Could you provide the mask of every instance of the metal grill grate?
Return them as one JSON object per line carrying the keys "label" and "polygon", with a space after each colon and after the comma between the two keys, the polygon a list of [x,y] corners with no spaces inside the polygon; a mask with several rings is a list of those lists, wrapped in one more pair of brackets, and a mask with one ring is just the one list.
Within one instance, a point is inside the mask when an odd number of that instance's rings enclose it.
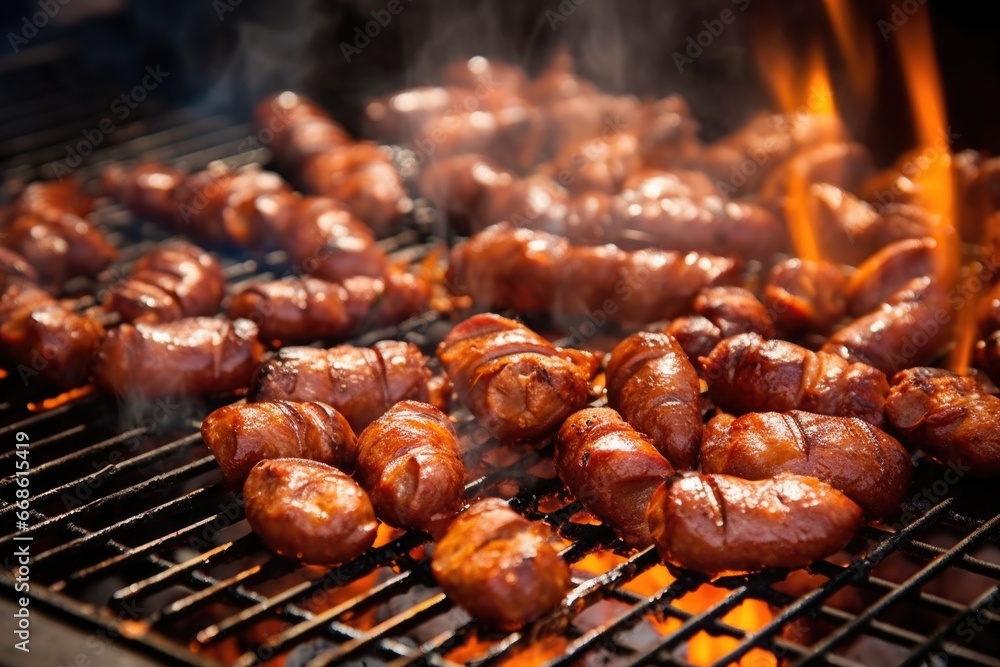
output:
{"label": "metal grill grate", "polygon": [[[350,563],[332,569],[304,568],[268,553],[247,529],[240,500],[223,489],[218,469],[197,433],[200,419],[224,402],[168,401],[136,408],[93,394],[38,413],[28,407],[48,397],[45,387],[23,383],[13,368],[0,383],[0,439],[8,445],[0,458],[0,555],[12,554],[18,537],[32,537],[31,597],[47,609],[79,626],[104,628],[105,636],[159,658],[197,666],[269,664],[450,665],[466,660],[478,665],[522,662],[550,646],[546,664],[692,664],[691,642],[702,633],[733,640],[732,647],[713,664],[751,663],[758,648],[792,664],[999,665],[1000,500],[988,485],[965,479],[955,481],[933,465],[919,463],[910,501],[896,524],[867,526],[845,553],[814,566],[827,582],[794,591],[777,572],[713,581],[719,592],[696,611],[685,600],[707,582],[689,572],[671,578],[652,550],[624,557],[610,530],[580,519],[580,505],[564,496],[548,462],[552,450],[522,451],[498,449],[483,457],[467,495],[510,495],[512,506],[526,516],[548,522],[566,542],[561,555],[576,566],[573,591],[558,610],[524,632],[496,633],[479,626],[441,594],[429,573],[426,536],[415,533],[382,534],[381,544]],[[143,120],[135,135],[97,153],[80,175],[91,179],[107,161],[144,155],[197,167],[219,158],[234,166],[268,159],[265,151],[236,152],[249,128],[191,109]],[[163,231],[108,203],[97,212],[101,223],[130,261],[166,236]],[[0,144],[7,176],[36,175],[32,167],[59,155],[65,133],[50,130]],[[13,435],[22,430],[31,436],[31,527],[14,533]],[[362,345],[387,336],[408,339],[429,353],[448,330],[449,323],[427,316],[357,339]],[[287,271],[281,252],[261,257],[226,257],[230,280]],[[761,628],[744,631],[730,616],[750,600],[771,610]],[[385,242],[386,247],[412,260],[427,251],[415,228]],[[465,411],[454,412],[467,449],[486,448],[483,435]],[[34,100],[0,109],[0,118],[17,117],[52,101],[40,92]],[[13,564],[8,556],[0,576],[4,596],[14,597]],[[81,284],[81,294],[97,286]]]}

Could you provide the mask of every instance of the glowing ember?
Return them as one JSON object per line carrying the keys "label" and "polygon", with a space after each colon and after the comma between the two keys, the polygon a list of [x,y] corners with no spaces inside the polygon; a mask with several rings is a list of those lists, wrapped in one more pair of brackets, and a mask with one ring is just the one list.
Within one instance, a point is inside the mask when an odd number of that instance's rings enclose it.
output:
{"label": "glowing ember", "polygon": [[43,400],[37,403],[31,402],[27,405],[28,409],[33,412],[42,412],[54,409],[60,406],[94,393],[96,389],[91,385],[87,385],[69,390],[55,397]]}

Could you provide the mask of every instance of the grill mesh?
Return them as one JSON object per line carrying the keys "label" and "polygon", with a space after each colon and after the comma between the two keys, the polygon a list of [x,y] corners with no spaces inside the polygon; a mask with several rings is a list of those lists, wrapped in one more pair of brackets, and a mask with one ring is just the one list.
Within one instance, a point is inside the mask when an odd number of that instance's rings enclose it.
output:
{"label": "grill mesh", "polygon": [[[202,416],[236,397],[208,401],[168,400],[137,406],[92,393],[45,411],[35,411],[50,392],[11,369],[0,383],[0,439],[10,444],[19,430],[30,435],[31,528],[14,533],[14,445],[0,455],[0,554],[12,554],[18,537],[32,537],[32,597],[45,607],[80,624],[98,624],[115,638],[150,654],[192,665],[288,664],[428,665],[522,663],[548,649],[547,664],[693,664],[695,643],[707,635],[732,639],[731,650],[713,664],[766,664],[755,649],[764,649],[790,664],[999,665],[1000,555],[1000,501],[988,486],[919,461],[910,498],[896,523],[867,526],[843,553],[812,568],[826,583],[795,587],[776,572],[717,580],[707,595],[704,578],[686,572],[672,578],[652,550],[625,556],[609,530],[584,519],[579,504],[564,495],[550,465],[551,447],[536,451],[493,449],[481,459],[467,495],[503,495],[523,515],[549,523],[564,540],[562,556],[574,565],[574,589],[558,610],[524,632],[496,633],[479,626],[440,593],[429,572],[425,535],[383,532],[378,545],[354,561],[332,569],[304,568],[268,553],[247,528],[240,499],[223,489],[218,468],[197,433]],[[267,160],[266,151],[236,152],[249,128],[197,110],[184,108],[128,125],[77,174],[92,181],[103,163],[142,155],[195,167],[221,158],[234,167]],[[40,88],[0,110],[0,118],[17,120],[54,106],[47,130],[20,135],[8,125],[0,139],[0,163],[7,178],[33,178],[46,172],[36,167],[63,155],[65,143],[91,116],[94,104],[69,108]],[[129,263],[166,236],[164,231],[107,202],[96,215]],[[450,327],[447,322],[426,316],[354,340],[363,345],[388,336],[412,341],[429,353]],[[225,256],[230,281],[288,271],[282,252],[260,256]],[[410,229],[383,243],[409,261],[422,257],[432,245],[412,219]],[[466,411],[454,411],[465,449],[483,451],[490,445]],[[770,609],[763,628],[741,630],[733,617],[749,603]],[[8,555],[0,576],[3,594],[14,597],[13,563]],[[100,286],[80,280],[71,290],[92,295]],[[690,604],[696,590],[707,600],[697,609]]]}

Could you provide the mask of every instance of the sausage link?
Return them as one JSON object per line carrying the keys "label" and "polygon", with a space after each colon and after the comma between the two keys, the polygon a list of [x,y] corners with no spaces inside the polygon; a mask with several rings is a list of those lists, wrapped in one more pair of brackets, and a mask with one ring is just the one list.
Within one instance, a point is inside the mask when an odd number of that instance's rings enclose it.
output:
{"label": "sausage link", "polygon": [[845,293],[847,281],[840,269],[836,265],[823,261],[812,261],[792,257],[774,266],[769,273],[762,295],[762,300],[773,318],[777,329],[788,336],[812,332],[825,333],[844,315],[847,307]]}

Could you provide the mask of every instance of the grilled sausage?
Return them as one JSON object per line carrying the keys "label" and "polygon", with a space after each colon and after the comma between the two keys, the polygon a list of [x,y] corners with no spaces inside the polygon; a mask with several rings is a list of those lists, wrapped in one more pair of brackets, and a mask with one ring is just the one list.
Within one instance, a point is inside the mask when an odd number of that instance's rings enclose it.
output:
{"label": "grilled sausage", "polygon": [[691,474],[668,480],[655,491],[647,512],[650,530],[661,558],[666,562],[710,575],[745,573],[772,567],[794,568],[803,567],[846,546],[862,523],[862,511],[852,500],[829,485],[814,478],[784,473],[775,477],[757,481],[750,481],[726,475],[705,475]]}
{"label": "grilled sausage", "polygon": [[0,246],[0,293],[4,290],[9,282],[14,281],[26,281],[32,283],[38,283],[39,279],[38,273],[32,265],[22,256],[18,253],[4,247]]}
{"label": "grilled sausage", "polygon": [[119,396],[159,397],[181,395],[207,395],[237,390],[246,386],[260,362],[262,349],[257,339],[257,327],[247,320],[230,321],[197,316],[159,324],[125,324],[110,331],[98,351],[92,374],[100,387]]}
{"label": "grilled sausage", "polygon": [[874,310],[914,279],[934,274],[937,243],[933,238],[904,239],[889,245],[877,252],[862,263],[847,282],[846,295],[852,314],[859,316]]}
{"label": "grilled sausage", "polygon": [[535,620],[556,605],[570,589],[570,569],[550,545],[551,532],[545,524],[526,520],[500,499],[489,498],[475,503],[455,520],[436,546],[431,562],[433,575],[447,596],[479,620],[510,630],[518,628]]}
{"label": "grilled sausage", "polygon": [[357,438],[344,417],[332,407],[317,402],[263,401],[256,403],[229,405],[215,410],[204,419],[201,428],[202,438],[218,462],[227,485],[233,489],[240,489],[254,465],[265,459],[294,458],[321,462],[349,473],[353,470],[358,453]]}
{"label": "grilled sausage", "polygon": [[675,339],[684,351],[692,365],[700,371],[702,368],[700,359],[708,355],[723,338],[718,327],[708,319],[699,315],[693,315],[674,319],[663,329],[663,333],[669,335]]}
{"label": "grilled sausage", "polygon": [[401,401],[367,427],[359,436],[356,478],[371,497],[377,516],[389,525],[402,528],[415,528],[439,537],[465,503],[465,471],[456,432],[448,417],[434,406],[414,401]]}
{"label": "grilled sausage", "polygon": [[269,144],[277,159],[283,166],[293,170],[314,155],[351,143],[351,136],[320,107],[308,98],[290,91],[282,91],[260,101],[254,112],[254,124],[263,141],[269,136]]}
{"label": "grilled sausage", "polygon": [[568,416],[586,404],[589,392],[588,382],[597,368],[598,358],[590,352],[561,350],[518,322],[493,314],[481,314],[472,317],[455,327],[440,345],[437,352],[463,403],[492,435],[504,442],[534,442],[554,433]]}
{"label": "grilled sausage", "polygon": [[882,371],[888,377],[906,368],[931,362],[938,356],[950,339],[950,331],[947,325],[951,318],[947,295],[931,277],[926,276],[912,281],[876,310],[859,318],[833,334],[821,349],[849,360],[868,364]]}
{"label": "grilled sausage", "polygon": [[48,222],[56,221],[67,213],[82,218],[89,216],[94,210],[94,201],[76,178],[56,181],[38,181],[28,184],[15,200],[13,208],[14,215],[29,215],[38,217]]}
{"label": "grilled sausage", "polygon": [[183,170],[154,162],[143,162],[129,168],[116,164],[110,166],[102,172],[102,188],[105,194],[115,198],[124,206],[138,217],[149,219],[165,225],[173,225],[178,215],[177,204],[175,200],[176,193],[188,176]]}
{"label": "grilled sausage", "polygon": [[793,258],[783,261],[771,269],[762,293],[762,301],[772,316],[777,329],[786,334],[794,335],[812,332],[827,333],[846,312],[846,278],[836,265],[823,261],[812,261]]}
{"label": "grilled sausage", "polygon": [[7,321],[20,311],[25,310],[29,311],[58,304],[57,300],[48,292],[31,281],[14,278],[6,282],[3,291],[0,295],[0,325]]}
{"label": "grilled sausage", "polygon": [[630,547],[642,549],[652,544],[645,511],[654,490],[667,478],[675,474],[672,466],[656,449],[649,440],[624,421],[618,413],[609,408],[589,408],[575,413],[566,420],[557,435],[554,456],[557,473],[569,490],[588,509],[616,531]]}
{"label": "grilled sausage", "polygon": [[664,333],[674,336],[696,368],[700,366],[700,357],[707,355],[721,340],[745,333],[754,332],[771,339],[776,335],[773,320],[764,305],[747,289],[734,286],[722,286],[704,289],[696,298],[693,305],[696,315],[675,320],[664,329]]}
{"label": "grilled sausage", "polygon": [[677,341],[668,335],[640,332],[625,339],[614,348],[607,365],[606,376],[609,404],[620,412],[626,421],[648,437],[674,467],[680,469],[690,469],[696,467],[698,447],[702,433],[702,424],[700,398],[700,383],[696,372]]}
{"label": "grilled sausage", "polygon": [[376,138],[383,142],[410,142],[429,120],[444,115],[460,98],[461,90],[451,87],[420,86],[371,100],[366,106],[364,114],[365,135]]}
{"label": "grilled sausage", "polygon": [[[38,293],[35,305],[18,307],[0,326],[0,339],[11,358],[18,363],[17,372],[27,384],[35,375],[60,388],[67,389],[79,386],[86,380],[92,360],[106,332],[98,320],[90,315],[76,313],[53,301],[46,304],[47,300]],[[25,292],[20,292],[22,298],[36,298]]]}
{"label": "grilled sausage", "polygon": [[248,399],[254,401],[277,399],[301,401],[319,401],[330,405],[343,414],[356,432],[360,432],[397,402],[408,399],[426,402],[430,399],[429,383],[432,377],[425,357],[413,344],[396,341],[382,341],[369,348],[344,345],[327,349],[304,347],[284,347],[263,364],[251,383]]}
{"label": "grilled sausage", "polygon": [[310,564],[327,565],[342,563],[356,558],[373,545],[377,532],[378,524],[371,502],[357,483],[344,473],[323,463],[302,459],[286,458],[261,461],[251,470],[244,486],[244,499],[248,524],[265,544],[280,555]]}
{"label": "grilled sausage", "polygon": [[315,340],[342,340],[363,329],[396,324],[424,310],[428,305],[430,286],[421,276],[391,270],[384,279],[359,276],[350,278],[339,284],[308,277],[291,277],[270,281],[255,281],[231,298],[228,314],[231,318],[244,317],[259,325],[261,339],[266,342],[279,341],[284,344],[300,344]]}
{"label": "grilled sausage", "polygon": [[562,228],[567,212],[567,204],[569,197],[567,190],[554,179],[544,174],[536,173],[520,178],[516,178],[505,186],[486,189],[481,197],[477,220],[473,220],[473,231],[478,232],[495,223],[508,222],[518,228],[552,232]]}
{"label": "grilled sausage", "polygon": [[750,412],[803,410],[820,414],[859,418],[879,428],[884,424],[883,408],[889,389],[887,378],[880,370],[862,363],[851,363],[838,356],[824,352],[814,352],[789,342],[778,340],[765,340],[757,334],[744,334],[722,341],[703,361],[709,393],[714,403],[725,411],[739,415]]}
{"label": "grilled sausage", "polygon": [[972,377],[958,375],[943,369],[917,367],[902,371],[893,377],[890,391],[886,405],[886,415],[902,442],[912,449],[919,448],[938,461],[951,464],[970,476],[981,477],[994,477],[1000,474],[1000,432],[995,423],[1000,410],[1000,399],[983,391]]}
{"label": "grilled sausage", "polygon": [[575,192],[600,192],[611,194],[619,192],[626,178],[638,171],[642,164],[639,141],[634,134],[619,133],[614,135],[591,138],[564,146],[555,157],[551,165],[552,172],[559,175],[560,183]]}
{"label": "grilled sausage", "polygon": [[721,413],[708,423],[701,450],[702,472],[719,473],[757,481],[785,472],[814,477],[842,492],[859,506],[870,519],[891,515],[897,510],[908,490],[913,467],[910,455],[896,440],[882,431],[859,419],[827,416],[798,411],[783,412],[763,412],[734,417]]}
{"label": "grilled sausage", "polygon": [[448,215],[449,222],[461,233],[480,230],[495,221],[484,220],[480,210],[484,199],[495,199],[500,196],[495,191],[509,188],[513,181],[513,175],[488,158],[477,154],[466,154],[445,157],[434,161],[420,172],[418,184],[420,193],[434,205]]}
{"label": "grilled sausage", "polygon": [[43,282],[61,286],[67,279],[78,276],[93,277],[106,268],[118,257],[118,250],[106,240],[103,234],[86,219],[70,212],[58,216],[44,218],[28,213],[17,216],[5,231],[4,245],[24,257],[35,269]]}
{"label": "grilled sausage", "polygon": [[225,292],[226,280],[219,262],[210,254],[198,247],[184,241],[173,241],[159,246],[139,259],[126,280],[112,286],[103,300],[105,310],[119,313],[125,322],[165,322],[187,317],[211,315],[217,312]]}
{"label": "grilled sausage", "polygon": [[283,193],[259,198],[254,202],[256,227],[273,230],[275,243],[287,251],[291,261],[299,271],[333,282],[340,282],[352,276],[382,277],[387,272],[388,260],[383,250],[377,246],[371,230],[338,201],[325,197],[305,197],[295,193]]}
{"label": "grilled sausage", "polygon": [[498,223],[452,249],[447,276],[454,289],[471,297],[478,306],[496,309],[510,309],[520,312],[545,312],[572,317],[601,312],[622,323],[644,323],[680,315],[689,311],[696,294],[705,287],[735,283],[739,278],[742,266],[737,259],[654,250],[623,251],[614,246],[572,246],[562,237],[542,232],[519,229]]}

